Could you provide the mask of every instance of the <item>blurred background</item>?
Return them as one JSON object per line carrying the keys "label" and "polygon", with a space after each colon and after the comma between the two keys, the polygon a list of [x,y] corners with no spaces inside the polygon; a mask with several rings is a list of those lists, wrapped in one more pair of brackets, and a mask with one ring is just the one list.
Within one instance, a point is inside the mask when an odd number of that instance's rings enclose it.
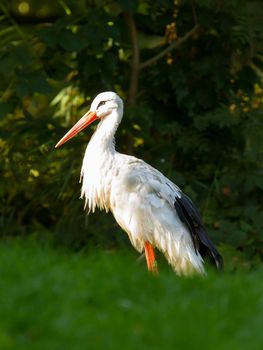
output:
{"label": "blurred background", "polygon": [[125,116],[117,135],[117,150],[142,158],[161,171],[184,190],[198,206],[211,237],[232,269],[240,266],[249,270],[262,262],[263,250],[262,194],[263,186],[262,170],[263,70],[263,8],[261,0],[179,0],[133,0],[77,0],[46,1],[26,0],[2,0],[0,6],[0,155],[1,183],[0,231],[2,237],[31,237],[77,250],[94,245],[109,249],[129,245],[128,239],[109,214],[97,212],[89,217],[85,214],[80,196],[79,175],[85,148],[94,129],[90,128],[60,149],[55,150],[54,146],[63,135],[88,109],[93,98],[97,93],[107,90],[116,91],[125,101]]}

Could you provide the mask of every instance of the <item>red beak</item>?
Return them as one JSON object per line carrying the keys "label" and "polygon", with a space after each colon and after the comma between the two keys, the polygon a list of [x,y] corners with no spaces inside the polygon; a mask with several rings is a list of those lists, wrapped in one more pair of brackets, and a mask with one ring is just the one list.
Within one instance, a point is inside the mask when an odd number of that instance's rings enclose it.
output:
{"label": "red beak", "polygon": [[77,134],[84,129],[94,121],[97,119],[97,116],[95,112],[89,111],[68,131],[56,145],[55,148],[59,147],[62,145]]}

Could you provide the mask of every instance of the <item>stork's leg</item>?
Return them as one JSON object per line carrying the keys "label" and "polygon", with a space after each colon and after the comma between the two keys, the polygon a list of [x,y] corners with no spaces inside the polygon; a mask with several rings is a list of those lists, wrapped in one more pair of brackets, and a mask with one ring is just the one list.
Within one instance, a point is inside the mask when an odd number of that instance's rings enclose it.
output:
{"label": "stork's leg", "polygon": [[145,255],[147,263],[148,270],[153,273],[156,274],[158,273],[157,262],[155,258],[154,249],[152,245],[147,241],[146,241],[144,246],[145,248]]}

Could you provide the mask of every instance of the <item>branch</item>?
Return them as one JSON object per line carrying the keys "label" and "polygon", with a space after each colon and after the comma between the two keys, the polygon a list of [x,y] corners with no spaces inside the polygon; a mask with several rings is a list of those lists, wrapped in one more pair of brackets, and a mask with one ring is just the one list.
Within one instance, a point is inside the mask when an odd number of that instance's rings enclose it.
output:
{"label": "branch", "polygon": [[130,13],[126,12],[124,12],[124,17],[127,24],[130,35],[132,47],[132,59],[131,63],[130,82],[129,92],[128,99],[128,103],[133,106],[136,102],[136,98],[138,86],[139,72],[139,49],[137,37],[137,32],[135,22],[133,17]]}
{"label": "branch", "polygon": [[191,0],[192,15],[193,17],[194,24],[196,25],[198,21],[197,20],[197,16],[195,6],[195,0]]}
{"label": "branch", "polygon": [[[132,57],[130,69],[130,83],[127,102],[130,106],[134,106],[136,103],[137,94],[139,77],[139,63],[140,65],[139,49],[137,37],[137,31],[135,22],[133,17],[129,12],[124,12],[124,18],[126,22],[129,32],[131,41],[132,49]],[[128,130],[127,134],[126,147],[126,151],[129,155],[133,153],[133,138],[130,132]]]}
{"label": "branch", "polygon": [[139,69],[143,69],[151,65],[156,62],[163,57],[168,53],[173,50],[178,48],[194,34],[199,30],[200,26],[197,24],[188,32],[181,38],[177,41],[170,44],[168,47],[158,54],[142,63],[139,65]]}

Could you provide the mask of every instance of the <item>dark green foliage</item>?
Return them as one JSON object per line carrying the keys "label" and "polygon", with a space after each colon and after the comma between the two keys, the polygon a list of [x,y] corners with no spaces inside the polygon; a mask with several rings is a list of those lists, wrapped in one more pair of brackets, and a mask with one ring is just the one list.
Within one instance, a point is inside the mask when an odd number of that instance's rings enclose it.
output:
{"label": "dark green foliage", "polygon": [[[29,13],[22,15],[15,1],[3,2],[0,7],[0,103],[1,201],[0,224],[2,235],[26,235],[30,232],[52,236],[56,242],[70,245],[77,249],[88,244],[112,245],[126,243],[126,238],[110,216],[98,213],[87,219],[82,209],[83,203],[79,200],[80,186],[78,182],[82,156],[92,128],[57,151],[53,147],[67,129],[88,109],[91,100],[99,91],[114,90],[124,98],[126,104],[125,117],[117,136],[118,150],[137,155],[149,162],[178,184],[199,206],[205,224],[213,241],[222,244],[222,253],[233,255],[233,266],[249,259],[251,268],[262,259],[263,246],[262,229],[262,129],[263,101],[262,78],[263,30],[262,25],[263,11],[260,1],[180,1],[177,7],[173,1],[134,1],[130,4],[126,1],[71,1],[58,2],[46,1],[47,7],[32,0]],[[197,25],[195,33],[174,50],[144,67],[131,65],[134,50],[129,33],[130,20],[136,24],[140,64],[145,63]],[[138,87],[133,81],[138,72]]]}

